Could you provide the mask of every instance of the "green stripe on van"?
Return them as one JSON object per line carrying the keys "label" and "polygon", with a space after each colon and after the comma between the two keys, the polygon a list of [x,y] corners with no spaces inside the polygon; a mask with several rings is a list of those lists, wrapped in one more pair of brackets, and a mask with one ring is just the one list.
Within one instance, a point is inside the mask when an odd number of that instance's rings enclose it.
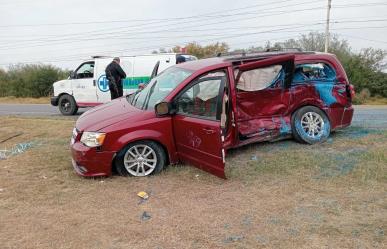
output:
{"label": "green stripe on van", "polygon": [[145,83],[146,84],[150,81],[150,77],[148,76],[140,76],[136,77],[128,77],[123,80],[123,89],[138,89],[138,85],[141,83]]}

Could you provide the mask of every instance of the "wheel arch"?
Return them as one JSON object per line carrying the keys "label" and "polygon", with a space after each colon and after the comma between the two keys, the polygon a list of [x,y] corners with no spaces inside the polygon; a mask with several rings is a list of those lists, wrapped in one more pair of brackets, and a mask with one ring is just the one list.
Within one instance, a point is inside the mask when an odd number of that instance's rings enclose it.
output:
{"label": "wheel arch", "polygon": [[315,107],[319,109],[326,115],[329,120],[330,124],[332,122],[330,117],[327,111],[327,108],[323,108],[323,107],[316,103],[311,103],[308,102],[304,103],[298,106],[291,112],[290,119],[291,121],[293,118],[295,113],[302,108],[307,106],[311,106]]}
{"label": "wheel arch", "polygon": [[158,139],[153,137],[136,137],[138,138],[133,138],[120,143],[119,148],[118,146],[116,151],[117,151],[112,159],[112,166],[114,166],[114,162],[117,154],[121,152],[122,150],[130,144],[141,141],[144,141],[153,142],[160,146],[164,152],[166,157],[166,165],[170,164],[171,162],[171,156],[167,146],[162,142]]}
{"label": "wheel arch", "polygon": [[79,107],[77,102],[72,94],[65,92],[63,92],[59,94],[58,97],[58,102],[59,104],[59,100],[62,96],[67,95],[73,98],[75,103],[77,107]]}

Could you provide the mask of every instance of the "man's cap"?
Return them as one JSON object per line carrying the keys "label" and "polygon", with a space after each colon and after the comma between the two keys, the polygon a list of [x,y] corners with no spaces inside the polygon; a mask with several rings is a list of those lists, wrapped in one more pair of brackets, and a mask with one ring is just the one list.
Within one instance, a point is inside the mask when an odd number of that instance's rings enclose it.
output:
{"label": "man's cap", "polygon": [[120,58],[118,57],[114,57],[113,61],[117,61],[120,62]]}

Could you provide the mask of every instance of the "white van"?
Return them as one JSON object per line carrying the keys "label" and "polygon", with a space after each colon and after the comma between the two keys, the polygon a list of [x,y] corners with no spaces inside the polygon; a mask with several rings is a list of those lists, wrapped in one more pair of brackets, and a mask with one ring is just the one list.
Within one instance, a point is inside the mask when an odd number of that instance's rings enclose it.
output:
{"label": "white van", "polygon": [[[59,107],[60,112],[64,115],[72,115],[76,114],[79,108],[96,106],[110,101],[111,99],[108,83],[105,73],[105,69],[109,63],[113,60],[113,57],[95,56],[79,65],[77,69],[71,73],[69,79],[58,81],[53,84],[54,95],[51,99],[51,105]],[[148,83],[150,79],[162,71],[171,66],[176,64],[177,56],[185,57],[185,61],[196,60],[197,58],[191,55],[171,53],[164,53],[160,54],[156,54],[136,56],[120,56],[121,63],[120,64],[127,76],[123,81],[123,86],[124,96],[137,90],[140,83]]]}

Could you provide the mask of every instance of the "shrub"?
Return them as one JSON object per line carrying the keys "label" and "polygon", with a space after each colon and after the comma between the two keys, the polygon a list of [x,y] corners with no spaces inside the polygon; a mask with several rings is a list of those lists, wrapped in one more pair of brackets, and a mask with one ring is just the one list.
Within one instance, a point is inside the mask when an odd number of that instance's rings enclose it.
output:
{"label": "shrub", "polygon": [[368,100],[370,99],[371,95],[370,91],[366,88],[364,88],[360,91],[361,92],[356,94],[354,99],[353,102],[355,104],[363,104]]}
{"label": "shrub", "polygon": [[60,69],[50,65],[42,65],[19,65],[11,66],[8,71],[0,71],[0,96],[31,97],[39,97],[48,96],[54,82],[66,77],[67,73]]}

